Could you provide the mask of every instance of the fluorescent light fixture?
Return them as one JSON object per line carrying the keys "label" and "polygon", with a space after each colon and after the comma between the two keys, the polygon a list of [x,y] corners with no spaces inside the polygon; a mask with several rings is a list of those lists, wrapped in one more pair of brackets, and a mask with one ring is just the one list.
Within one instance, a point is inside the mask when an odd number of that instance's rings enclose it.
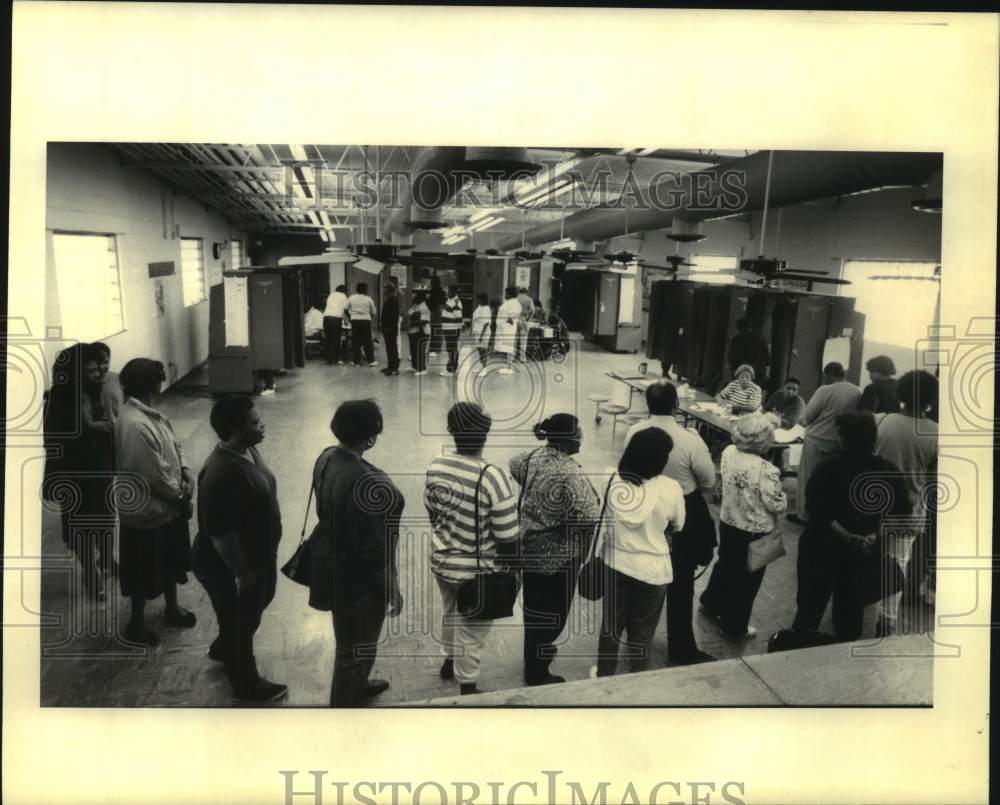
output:
{"label": "fluorescent light fixture", "polygon": [[474,227],[468,228],[467,232],[482,232],[504,221],[505,217],[493,217],[477,223]]}
{"label": "fluorescent light fixture", "polygon": [[[577,166],[582,160],[578,158],[572,158],[555,165],[540,176],[532,180],[524,187],[515,193],[514,200],[516,204],[524,205],[546,194],[558,178],[571,169]],[[572,182],[571,178],[565,181]]]}
{"label": "fluorescent light fixture", "polygon": [[538,192],[535,192],[524,198],[519,199],[519,203],[523,206],[538,206],[568,191],[575,183],[574,178],[566,177],[545,188]]}
{"label": "fluorescent light fixture", "polygon": [[293,158],[299,161],[309,161],[303,145],[291,144],[290,143],[289,148]]}
{"label": "fluorescent light fixture", "polygon": [[320,228],[319,233],[319,234],[321,238],[324,242],[329,242],[330,238],[326,231]]}
{"label": "fluorescent light fixture", "polygon": [[384,268],[384,264],[380,262],[367,257],[361,256],[354,264],[355,267],[369,273],[379,273]]}
{"label": "fluorescent light fixture", "polygon": [[307,210],[306,214],[310,221],[317,226],[322,226],[320,219],[315,210]]}
{"label": "fluorescent light fixture", "polygon": [[301,178],[298,180],[306,196],[312,196],[311,189],[310,189],[314,181],[314,176],[312,168],[306,165],[302,165],[299,169],[301,172]]}
{"label": "fluorescent light fixture", "polygon": [[637,152],[637,156],[647,156],[657,150],[656,148],[643,148]]}
{"label": "fluorescent light fixture", "polygon": [[501,211],[497,208],[492,209],[487,209],[479,210],[468,218],[467,223],[472,224],[494,214],[495,213]]}
{"label": "fluorescent light fixture", "polygon": [[319,217],[323,225],[327,230],[332,228],[331,222],[327,213],[325,210],[319,210]]}

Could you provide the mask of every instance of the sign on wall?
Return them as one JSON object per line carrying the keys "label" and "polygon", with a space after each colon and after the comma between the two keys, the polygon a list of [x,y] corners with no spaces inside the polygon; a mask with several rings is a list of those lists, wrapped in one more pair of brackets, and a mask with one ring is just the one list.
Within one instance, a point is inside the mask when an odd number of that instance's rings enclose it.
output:
{"label": "sign on wall", "polygon": [[248,296],[248,285],[246,276],[225,276],[224,281],[225,335],[225,346],[230,347],[243,347],[249,345]]}
{"label": "sign on wall", "polygon": [[161,279],[156,279],[154,283],[154,299],[157,316],[162,318],[165,314],[165,294],[163,280]]}
{"label": "sign on wall", "polygon": [[167,261],[165,262],[154,262],[148,264],[148,276],[151,278],[175,275],[175,263],[172,261]]}
{"label": "sign on wall", "polygon": [[517,266],[515,270],[515,286],[519,288],[530,288],[531,284],[531,266]]}
{"label": "sign on wall", "polygon": [[398,289],[402,290],[407,288],[407,270],[406,266],[395,264],[390,267],[390,274],[395,281],[395,283]]}

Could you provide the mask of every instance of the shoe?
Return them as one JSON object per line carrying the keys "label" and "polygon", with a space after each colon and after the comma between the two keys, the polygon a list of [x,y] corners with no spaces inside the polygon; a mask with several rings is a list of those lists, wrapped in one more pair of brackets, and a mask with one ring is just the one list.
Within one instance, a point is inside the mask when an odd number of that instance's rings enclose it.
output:
{"label": "shoe", "polygon": [[809,522],[801,518],[797,514],[791,513],[786,515],[786,519],[794,524],[803,527],[807,526]]}
{"label": "shoe", "polygon": [[445,659],[440,669],[440,677],[444,680],[450,680],[454,679],[454,661],[451,659]]}
{"label": "shoe", "polygon": [[286,685],[276,683],[260,678],[251,690],[244,693],[237,693],[237,697],[243,700],[250,702],[263,703],[276,701],[286,696],[288,689]]}
{"label": "shoe", "polygon": [[383,374],[388,374],[390,371],[390,369],[386,368],[384,368],[379,371]]}
{"label": "shoe", "polygon": [[438,353],[436,352],[430,352],[428,353],[429,357],[437,357]]}
{"label": "shoe", "polygon": [[566,681],[564,677],[548,673],[543,677],[541,677],[536,680],[528,680],[526,677],[525,681],[528,686],[537,686],[562,683]]}
{"label": "shoe", "polygon": [[453,372],[445,370],[439,372],[439,376],[444,377],[448,377],[452,376]]}
{"label": "shoe", "polygon": [[748,626],[746,631],[741,637],[744,639],[751,639],[755,638],[758,633],[757,628],[753,626]]}
{"label": "shoe", "polygon": [[261,396],[270,396],[275,394],[275,388],[264,388],[260,393]]}
{"label": "shoe", "polygon": [[514,370],[509,368],[502,368],[498,370],[498,374],[510,375],[514,374]]}
{"label": "shoe", "polygon": [[416,376],[422,376],[427,374],[426,370],[415,371],[414,374]]}
{"label": "shoe", "polygon": [[190,611],[179,608],[175,611],[169,611],[165,612],[164,619],[167,624],[174,626],[185,628],[189,628],[196,625],[197,619],[194,613]]}
{"label": "shoe", "polygon": [[363,698],[368,699],[376,697],[380,695],[389,689],[390,685],[388,681],[379,679],[370,679],[365,689],[362,694]]}
{"label": "shoe", "polygon": [[134,627],[130,622],[125,628],[123,632],[123,636],[127,642],[142,644],[149,646],[155,646],[159,644],[159,636],[152,630],[143,627]]}
{"label": "shoe", "polygon": [[224,650],[220,638],[216,638],[209,647],[208,654],[209,659],[216,662],[224,662],[225,660]]}
{"label": "shoe", "polygon": [[668,656],[668,661],[674,665],[691,665],[715,661],[717,658],[705,652],[696,650],[690,654],[678,657]]}
{"label": "shoe", "polygon": [[335,362],[335,365],[341,366],[339,365],[345,365],[345,362],[341,360],[339,360]]}
{"label": "shoe", "polygon": [[373,366],[377,366],[380,364],[376,361],[372,361],[368,363],[368,366],[373,367]]}
{"label": "shoe", "polygon": [[592,665],[589,670],[588,675],[589,678],[594,679],[598,678],[598,665]]}
{"label": "shoe", "polygon": [[390,370],[383,373],[387,376],[397,376],[400,374],[399,370]]}
{"label": "shoe", "polygon": [[718,621],[721,617],[721,613],[715,612],[708,609],[703,604],[699,604],[698,608],[698,612],[714,621]]}
{"label": "shoe", "polygon": [[479,377],[483,377],[487,376],[490,372],[490,370],[486,368],[483,368],[479,370],[478,375]]}
{"label": "shoe", "polygon": [[470,695],[477,694],[481,691],[478,690],[477,683],[474,682],[470,683],[460,683],[460,695]]}

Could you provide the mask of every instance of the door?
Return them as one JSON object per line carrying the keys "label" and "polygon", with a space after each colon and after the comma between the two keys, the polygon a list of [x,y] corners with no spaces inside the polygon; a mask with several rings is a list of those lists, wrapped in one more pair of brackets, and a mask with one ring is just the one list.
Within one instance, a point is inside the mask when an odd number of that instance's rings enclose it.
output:
{"label": "door", "polygon": [[800,393],[805,399],[809,398],[821,382],[821,367],[823,351],[827,335],[830,311],[829,299],[825,297],[801,295],[798,300],[793,333],[788,373],[798,377],[801,381]]}
{"label": "door", "polygon": [[620,278],[617,274],[601,273],[598,296],[597,336],[604,336],[615,337],[617,330],[620,298]]}
{"label": "door", "polygon": [[486,294],[489,300],[498,300],[502,303],[504,296],[506,269],[506,260],[496,260],[477,257],[474,263],[472,281],[472,288],[473,300],[480,293]]}

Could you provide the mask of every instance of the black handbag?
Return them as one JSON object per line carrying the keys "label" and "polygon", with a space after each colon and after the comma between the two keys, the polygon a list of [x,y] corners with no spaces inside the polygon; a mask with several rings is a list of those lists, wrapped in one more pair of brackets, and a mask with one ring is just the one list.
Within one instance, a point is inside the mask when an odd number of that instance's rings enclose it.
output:
{"label": "black handbag", "polygon": [[475,576],[459,588],[457,596],[457,609],[460,614],[469,619],[489,621],[511,617],[520,586],[519,574],[512,570],[481,570],[481,544],[479,514],[479,495],[483,477],[490,465],[486,464],[481,471],[474,491],[474,523],[476,547],[477,571]]}
{"label": "black handbag", "polygon": [[578,576],[578,586],[581,596],[590,601],[598,601],[603,597],[608,573],[608,568],[598,553],[597,546],[602,537],[603,520],[606,509],[610,487],[614,479],[614,474],[609,481],[604,496],[596,530],[593,536],[588,557],[582,566]]}
{"label": "black handbag", "polygon": [[[317,544],[327,532],[319,522],[307,539],[306,534],[306,527],[315,490],[311,482],[309,495],[298,546],[290,558],[281,568],[281,572],[293,582],[307,587],[311,586],[313,560]],[[329,457],[321,472],[320,483],[321,488],[329,460]]]}

